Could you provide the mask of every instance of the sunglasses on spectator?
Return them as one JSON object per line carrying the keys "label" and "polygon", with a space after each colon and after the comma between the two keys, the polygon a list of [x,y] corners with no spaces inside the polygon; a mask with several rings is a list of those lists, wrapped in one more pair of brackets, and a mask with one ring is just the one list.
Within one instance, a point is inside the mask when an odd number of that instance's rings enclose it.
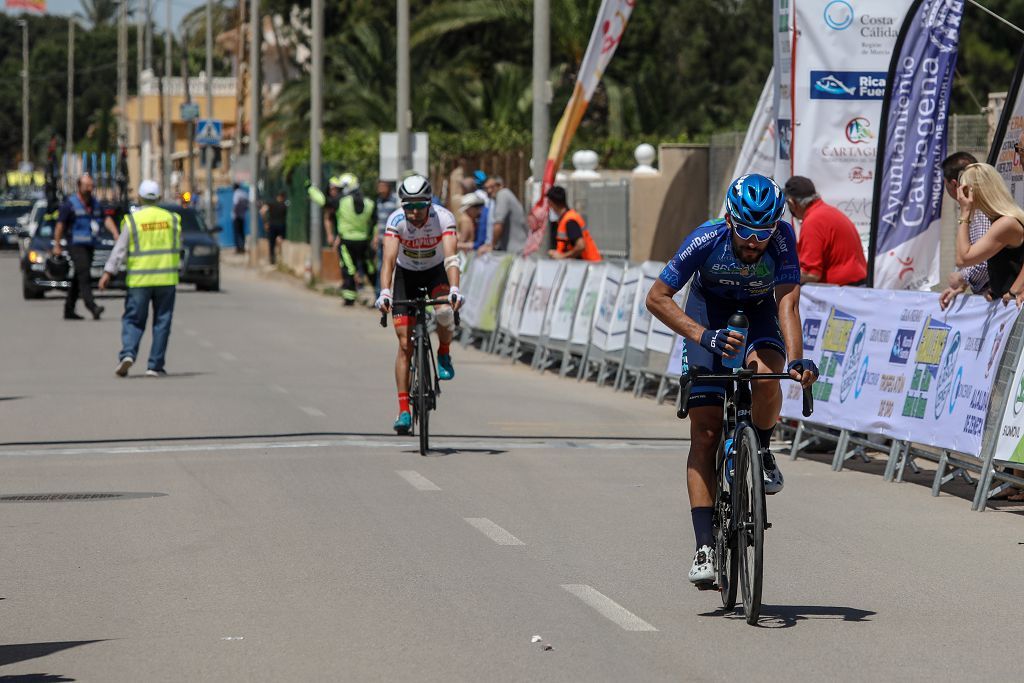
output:
{"label": "sunglasses on spectator", "polygon": [[430,206],[430,201],[421,201],[419,202],[412,202],[406,203],[402,205],[404,211],[409,211],[425,209]]}
{"label": "sunglasses on spectator", "polygon": [[748,226],[735,222],[732,225],[734,231],[741,239],[745,241],[752,238],[757,242],[762,243],[770,240],[777,228],[777,224],[767,228],[757,228]]}

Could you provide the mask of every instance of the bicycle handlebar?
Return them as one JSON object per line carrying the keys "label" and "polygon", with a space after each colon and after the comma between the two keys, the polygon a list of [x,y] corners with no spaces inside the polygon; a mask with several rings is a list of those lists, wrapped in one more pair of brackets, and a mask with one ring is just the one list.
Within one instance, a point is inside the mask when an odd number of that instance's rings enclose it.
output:
{"label": "bicycle handlebar", "polygon": [[[678,419],[685,419],[688,415],[688,403],[691,387],[695,380],[728,381],[736,383],[758,380],[783,380],[800,381],[786,373],[768,373],[760,374],[749,368],[743,368],[734,373],[705,373],[691,372],[680,378],[680,395],[677,415]],[[810,416],[813,412],[813,396],[811,387],[803,388],[802,405],[802,413],[805,418]]]}
{"label": "bicycle handlebar", "polygon": [[[419,309],[425,310],[429,306],[451,305],[449,301],[446,297],[441,299],[420,299],[392,300],[391,311],[397,305],[413,306]],[[386,328],[387,326],[387,318],[388,312],[381,311],[380,326]],[[460,315],[458,311],[454,311],[454,321],[457,328],[460,324]]]}

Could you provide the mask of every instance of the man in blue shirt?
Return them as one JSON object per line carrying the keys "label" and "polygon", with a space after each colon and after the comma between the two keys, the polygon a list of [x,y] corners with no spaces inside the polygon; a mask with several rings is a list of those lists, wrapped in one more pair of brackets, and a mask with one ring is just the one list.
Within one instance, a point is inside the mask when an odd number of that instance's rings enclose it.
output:
{"label": "man in blue shirt", "polygon": [[[651,313],[685,339],[684,374],[694,367],[717,373],[727,372],[721,361],[744,352],[745,365],[754,365],[759,373],[782,373],[784,367],[807,388],[817,379],[817,367],[803,357],[802,330],[799,311],[800,275],[796,237],[791,224],[781,220],[786,196],[773,180],[757,174],[750,174],[734,180],[727,193],[725,218],[706,222],[690,234],[650,290],[646,304]],[[688,579],[700,587],[708,587],[714,579],[714,541],[712,527],[716,457],[720,439],[725,390],[719,383],[698,380],[690,394],[691,447],[687,467],[687,482],[697,549]],[[752,420],[761,443],[766,494],[781,492],[783,479],[768,446],[781,409],[782,392],[778,381],[752,382]],[[727,329],[729,317],[741,310],[749,320],[747,338]],[[691,285],[684,311],[671,298],[690,281]]]}

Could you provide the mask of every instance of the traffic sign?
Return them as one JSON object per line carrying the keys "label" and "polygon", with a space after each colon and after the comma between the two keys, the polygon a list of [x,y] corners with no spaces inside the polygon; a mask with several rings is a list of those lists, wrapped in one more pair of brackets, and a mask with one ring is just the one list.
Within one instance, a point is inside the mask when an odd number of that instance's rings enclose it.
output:
{"label": "traffic sign", "polygon": [[200,112],[199,105],[194,103],[182,103],[180,106],[180,114],[183,121],[192,121],[198,119]]}
{"label": "traffic sign", "polygon": [[196,143],[202,145],[219,145],[222,139],[222,121],[214,119],[200,119],[197,124],[196,135]]}

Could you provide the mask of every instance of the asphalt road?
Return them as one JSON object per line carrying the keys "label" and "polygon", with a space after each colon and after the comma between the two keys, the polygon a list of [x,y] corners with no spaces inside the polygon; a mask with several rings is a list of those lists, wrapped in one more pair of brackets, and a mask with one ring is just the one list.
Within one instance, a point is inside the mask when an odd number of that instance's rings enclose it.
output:
{"label": "asphalt road", "polygon": [[456,349],[457,378],[446,386],[433,424],[438,454],[421,458],[413,441],[392,434],[394,338],[368,310],[350,310],[287,282],[226,267],[219,295],[180,289],[165,379],[114,377],[122,301],[110,296],[103,321],[64,322],[59,299],[21,301],[16,259],[0,255],[3,371],[0,382],[0,496],[123,492],[125,498],[0,503],[0,681],[553,680],[557,681],[740,680],[1020,680],[1019,632],[1024,534],[1017,513],[970,513],[968,500],[947,494],[935,499],[924,485],[883,483],[877,467],[834,474],[822,460],[783,461],[787,490],[769,501],[764,614],[759,629],[720,611],[717,594],[697,592],[685,581],[693,544],[684,486],[685,428],[667,407],[512,365],[476,351]]}

